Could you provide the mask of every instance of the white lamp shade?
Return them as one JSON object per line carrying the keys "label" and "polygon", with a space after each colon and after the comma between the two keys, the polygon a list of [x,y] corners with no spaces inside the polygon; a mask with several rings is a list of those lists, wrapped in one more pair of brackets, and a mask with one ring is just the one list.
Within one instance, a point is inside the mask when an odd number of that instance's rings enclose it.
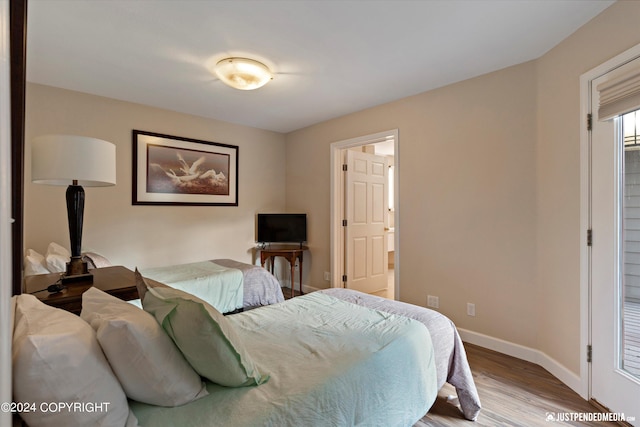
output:
{"label": "white lamp shade", "polygon": [[108,186],[116,184],[116,148],[114,144],[106,141],[90,137],[67,135],[46,135],[35,138],[32,142],[31,160],[32,164],[32,182],[39,184],[58,185],[71,185],[75,179],[82,186]]}

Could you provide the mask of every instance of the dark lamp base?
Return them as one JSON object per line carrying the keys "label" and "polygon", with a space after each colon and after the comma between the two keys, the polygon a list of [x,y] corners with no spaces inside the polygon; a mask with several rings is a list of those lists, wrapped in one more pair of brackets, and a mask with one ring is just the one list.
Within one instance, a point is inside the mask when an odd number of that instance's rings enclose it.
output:
{"label": "dark lamp base", "polygon": [[61,279],[63,284],[68,283],[81,281],[86,282],[93,283],[93,276],[88,270],[87,262],[83,261],[81,257],[71,257],[71,261],[67,263],[67,267],[66,272]]}

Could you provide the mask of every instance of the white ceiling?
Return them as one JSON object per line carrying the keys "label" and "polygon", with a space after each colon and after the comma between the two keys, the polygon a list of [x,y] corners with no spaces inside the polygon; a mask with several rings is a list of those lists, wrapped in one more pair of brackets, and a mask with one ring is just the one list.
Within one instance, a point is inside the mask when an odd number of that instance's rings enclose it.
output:
{"label": "white ceiling", "polygon": [[[539,57],[614,2],[594,0],[431,0],[277,1],[165,0],[28,0],[27,81],[40,83],[280,132],[286,132],[520,63]],[[238,91],[225,86],[209,72],[208,65],[231,55],[249,57],[265,62],[276,74],[274,80],[262,88],[252,91]]]}

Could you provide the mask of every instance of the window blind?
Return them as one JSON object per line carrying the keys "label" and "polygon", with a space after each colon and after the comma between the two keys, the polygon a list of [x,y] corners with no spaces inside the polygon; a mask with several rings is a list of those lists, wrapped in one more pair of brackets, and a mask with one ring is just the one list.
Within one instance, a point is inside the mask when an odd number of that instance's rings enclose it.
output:
{"label": "window blind", "polygon": [[626,64],[618,69],[608,73],[609,78],[604,82],[600,83],[596,88],[599,94],[598,120],[604,121],[623,114],[640,109],[640,65],[638,60]]}

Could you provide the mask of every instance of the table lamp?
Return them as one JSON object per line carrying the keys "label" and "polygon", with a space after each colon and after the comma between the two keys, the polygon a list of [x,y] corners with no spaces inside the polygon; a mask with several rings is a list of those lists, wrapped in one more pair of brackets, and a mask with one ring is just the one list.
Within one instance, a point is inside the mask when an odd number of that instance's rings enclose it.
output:
{"label": "table lamp", "polygon": [[82,260],[81,249],[85,192],[82,186],[110,186],[116,184],[116,148],[114,144],[106,141],[90,137],[67,135],[46,135],[35,138],[32,142],[31,156],[32,166],[32,182],[37,184],[58,185],[68,185],[66,192],[67,211],[70,239],[71,258],[62,277],[62,282],[67,283],[80,280],[91,283],[93,276],[88,272],[87,263]]}

